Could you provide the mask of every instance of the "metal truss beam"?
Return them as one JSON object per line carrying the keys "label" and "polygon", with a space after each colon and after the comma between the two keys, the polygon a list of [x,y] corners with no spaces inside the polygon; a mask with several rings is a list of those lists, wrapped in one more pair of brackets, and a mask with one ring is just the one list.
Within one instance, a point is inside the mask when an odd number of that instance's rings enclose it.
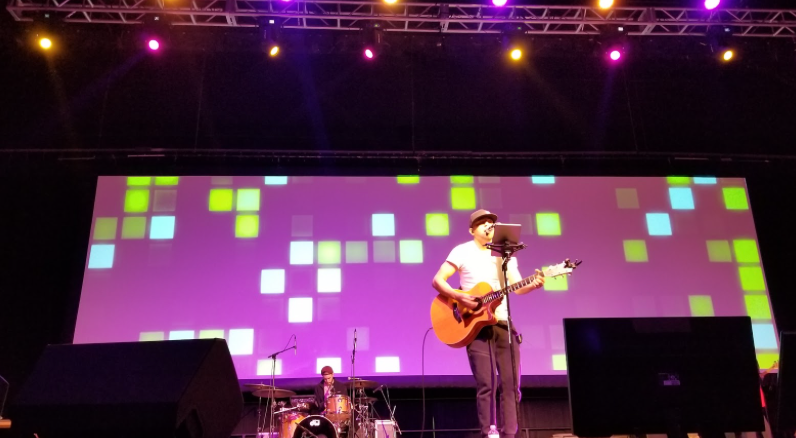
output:
{"label": "metal truss beam", "polygon": [[255,27],[259,17],[280,18],[285,28],[324,30],[358,30],[367,24],[377,20],[387,32],[444,33],[501,33],[511,24],[513,31],[529,34],[570,35],[597,35],[609,27],[624,26],[628,36],[704,36],[710,26],[730,27],[734,36],[766,38],[796,38],[796,9],[724,9],[709,11],[695,8],[623,7],[604,11],[593,7],[566,6],[515,5],[502,8],[474,4],[414,3],[401,3],[390,5],[375,1],[339,1],[325,0],[284,2],[280,0],[149,0],[8,0],[7,9],[17,21],[30,21],[43,12],[48,12],[66,23],[141,24],[151,15],[160,15],[173,25],[229,27]]}

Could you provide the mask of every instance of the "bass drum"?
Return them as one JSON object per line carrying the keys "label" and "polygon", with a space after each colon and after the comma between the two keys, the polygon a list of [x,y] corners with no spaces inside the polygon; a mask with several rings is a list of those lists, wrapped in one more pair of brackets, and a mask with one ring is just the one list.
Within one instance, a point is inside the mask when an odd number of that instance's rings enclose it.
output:
{"label": "bass drum", "polygon": [[319,438],[339,438],[334,424],[328,419],[322,416],[314,415],[303,419],[296,427],[292,438],[309,438],[313,437],[313,434]]}

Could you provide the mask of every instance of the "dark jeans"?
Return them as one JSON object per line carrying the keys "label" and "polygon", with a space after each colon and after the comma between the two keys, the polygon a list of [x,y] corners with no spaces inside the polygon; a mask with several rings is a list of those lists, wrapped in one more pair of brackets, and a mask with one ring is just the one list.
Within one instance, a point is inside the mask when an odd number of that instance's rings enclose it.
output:
{"label": "dark jeans", "polygon": [[[497,420],[495,394],[499,389],[501,394],[502,428],[499,428],[502,437],[514,437],[518,430],[518,407],[520,396],[518,383],[514,379],[511,362],[511,354],[508,343],[509,339],[507,327],[502,324],[483,328],[473,342],[467,346],[467,352],[472,372],[476,381],[477,395],[477,408],[482,437],[486,437],[491,424],[501,426]],[[520,365],[519,343],[518,345],[516,334],[512,340],[517,366],[517,376],[521,376]]]}

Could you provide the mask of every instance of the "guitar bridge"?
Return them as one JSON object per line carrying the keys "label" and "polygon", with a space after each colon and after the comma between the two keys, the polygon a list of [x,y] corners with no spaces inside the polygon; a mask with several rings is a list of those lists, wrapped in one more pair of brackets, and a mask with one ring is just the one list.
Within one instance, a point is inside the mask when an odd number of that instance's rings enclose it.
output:
{"label": "guitar bridge", "polygon": [[453,315],[456,320],[458,323],[462,323],[462,317],[458,307],[458,305],[457,303],[453,303]]}

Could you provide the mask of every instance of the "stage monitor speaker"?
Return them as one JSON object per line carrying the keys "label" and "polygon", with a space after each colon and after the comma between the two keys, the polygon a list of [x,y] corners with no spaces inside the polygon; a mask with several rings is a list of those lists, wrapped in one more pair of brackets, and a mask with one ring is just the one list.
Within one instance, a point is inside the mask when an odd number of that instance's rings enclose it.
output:
{"label": "stage monitor speaker", "polygon": [[103,437],[132,438],[228,438],[243,410],[243,400],[233,363],[226,342],[222,339],[192,340],[47,346],[30,376],[11,406],[16,428],[50,438]]}
{"label": "stage monitor speaker", "polygon": [[792,438],[794,430],[796,432],[796,332],[781,332],[780,337],[780,353],[777,388],[777,404],[773,428],[776,432],[781,433],[788,432]]}

